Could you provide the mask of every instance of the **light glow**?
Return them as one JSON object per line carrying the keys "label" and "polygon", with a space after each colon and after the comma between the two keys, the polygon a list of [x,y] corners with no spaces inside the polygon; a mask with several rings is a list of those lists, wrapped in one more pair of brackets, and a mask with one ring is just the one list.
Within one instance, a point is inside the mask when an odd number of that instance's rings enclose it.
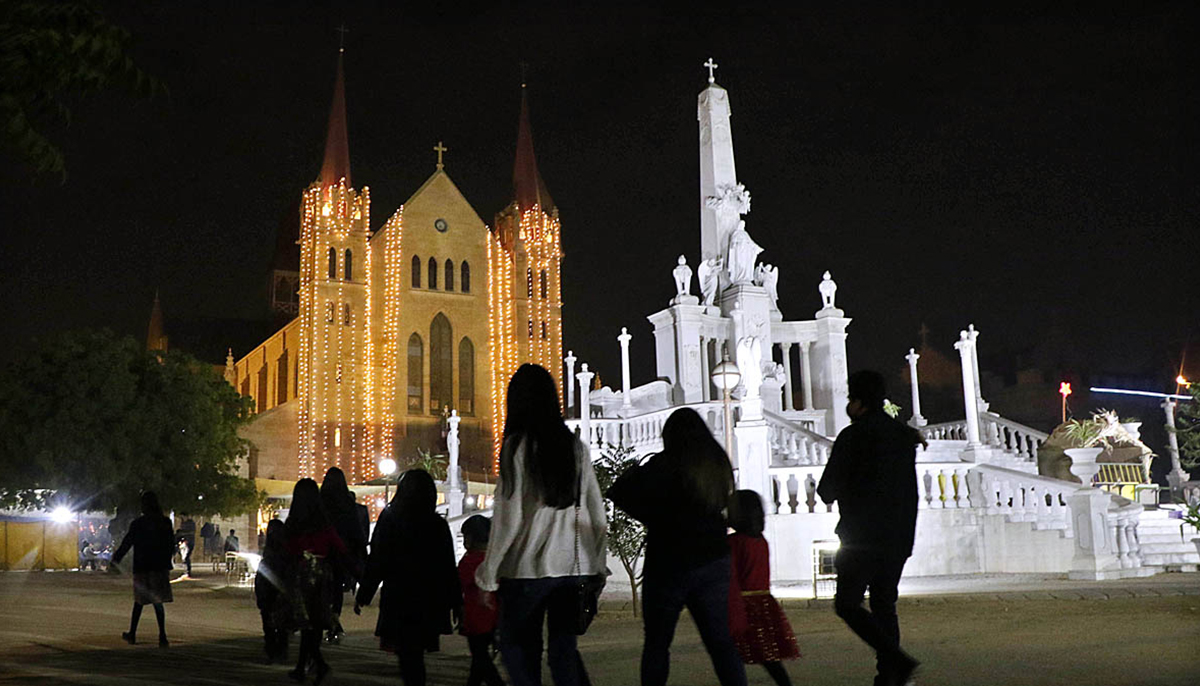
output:
{"label": "light glow", "polygon": [[64,524],[70,522],[74,517],[74,513],[68,508],[64,506],[58,506],[51,511],[50,516],[52,521],[59,524]]}

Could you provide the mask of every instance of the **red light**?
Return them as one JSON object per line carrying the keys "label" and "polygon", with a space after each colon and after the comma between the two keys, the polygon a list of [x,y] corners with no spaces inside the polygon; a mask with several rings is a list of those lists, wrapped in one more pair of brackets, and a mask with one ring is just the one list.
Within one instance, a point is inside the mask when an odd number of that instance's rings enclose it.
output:
{"label": "red light", "polygon": [[1059,392],[1064,398],[1072,394],[1071,384],[1067,382],[1061,382],[1060,385]]}

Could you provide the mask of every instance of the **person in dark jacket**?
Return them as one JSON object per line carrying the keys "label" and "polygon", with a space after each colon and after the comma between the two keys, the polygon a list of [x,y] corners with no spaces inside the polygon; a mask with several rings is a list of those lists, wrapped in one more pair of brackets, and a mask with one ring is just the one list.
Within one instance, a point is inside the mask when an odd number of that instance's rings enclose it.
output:
{"label": "person in dark jacket", "polygon": [[281,620],[287,609],[280,605],[286,605],[285,584],[290,572],[283,521],[275,517],[268,524],[260,562],[255,575],[254,586],[256,605],[260,611],[264,638],[264,647],[268,662],[284,662],[287,656],[290,632]]}
{"label": "person in dark jacket", "polygon": [[745,669],[729,630],[730,551],[726,539],[725,513],[735,484],[728,456],[713,437],[710,429],[693,409],[682,408],[672,413],[662,428],[664,450],[642,465],[629,469],[613,484],[606,497],[648,528],[644,570],[643,613],[645,639],[640,668],[642,686],[663,686],[668,679],[670,648],[680,613],[685,605],[694,619],[721,686],[745,686]]}
{"label": "person in dark jacket", "polygon": [[[899,579],[907,559],[912,553],[919,495],[915,468],[916,446],[925,442],[918,432],[884,413],[886,390],[883,375],[864,369],[849,376],[847,413],[853,422],[839,433],[817,491],[826,504],[839,503],[840,520],[836,530],[841,542],[835,561],[838,576],[834,608],[847,625],[878,654],[876,686],[903,686],[920,663],[901,650],[898,619],[895,608]],[[868,588],[870,593],[870,611],[861,606]]]}
{"label": "person in dark jacket", "polygon": [[[353,568],[362,570],[366,564],[369,523],[369,514],[366,506],[357,503],[354,494],[349,490],[344,472],[339,467],[331,467],[326,472],[320,490],[321,499],[332,524],[347,547],[350,556],[357,561]],[[357,579],[349,573],[350,565],[342,566],[342,571],[337,581],[342,591],[334,596],[333,603],[334,626],[327,633],[326,640],[331,643],[339,643],[344,633],[340,620],[345,591],[353,591]]]}
{"label": "person in dark jacket", "polygon": [[376,629],[381,648],[397,654],[404,686],[424,686],[426,682],[424,652],[439,650],[439,635],[452,632],[452,620],[461,614],[462,598],[451,535],[447,522],[435,511],[437,494],[432,477],[423,469],[405,471],[392,501],[380,516],[373,537],[366,570],[356,598],[355,612],[371,602],[381,582],[384,584]]}
{"label": "person in dark jacket", "polygon": [[144,604],[152,604],[158,624],[160,648],[169,646],[165,628],[165,615],[164,604],[174,600],[170,584],[170,572],[175,549],[174,531],[171,522],[163,513],[155,493],[148,491],[141,495],[141,515],[133,521],[113,557],[110,568],[115,570],[132,546],[134,553],[133,572],[134,598],[129,631],[122,633],[122,638],[130,644],[135,644],[137,629]]}

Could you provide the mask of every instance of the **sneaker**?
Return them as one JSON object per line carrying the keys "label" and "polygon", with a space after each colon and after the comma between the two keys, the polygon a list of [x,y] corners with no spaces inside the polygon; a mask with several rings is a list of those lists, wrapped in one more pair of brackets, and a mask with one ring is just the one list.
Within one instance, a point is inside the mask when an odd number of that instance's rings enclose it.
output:
{"label": "sneaker", "polygon": [[136,634],[129,632],[122,632],[121,636],[128,644],[132,645],[136,644]]}

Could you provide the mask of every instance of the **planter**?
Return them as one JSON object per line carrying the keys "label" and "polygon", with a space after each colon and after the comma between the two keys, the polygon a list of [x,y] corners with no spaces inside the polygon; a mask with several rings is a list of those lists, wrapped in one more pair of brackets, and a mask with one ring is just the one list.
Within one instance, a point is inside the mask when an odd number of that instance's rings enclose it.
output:
{"label": "planter", "polygon": [[1070,469],[1071,473],[1080,479],[1084,487],[1090,487],[1094,478],[1101,468],[1096,463],[1097,457],[1103,452],[1103,448],[1068,448],[1063,451],[1073,460]]}
{"label": "planter", "polygon": [[1192,539],[1191,539],[1194,545],[1196,546],[1198,554],[1200,554],[1200,538],[1194,538]]}
{"label": "planter", "polygon": [[1133,421],[1129,422],[1122,422],[1121,425],[1134,439],[1140,440],[1140,427],[1143,423],[1140,421]]}

